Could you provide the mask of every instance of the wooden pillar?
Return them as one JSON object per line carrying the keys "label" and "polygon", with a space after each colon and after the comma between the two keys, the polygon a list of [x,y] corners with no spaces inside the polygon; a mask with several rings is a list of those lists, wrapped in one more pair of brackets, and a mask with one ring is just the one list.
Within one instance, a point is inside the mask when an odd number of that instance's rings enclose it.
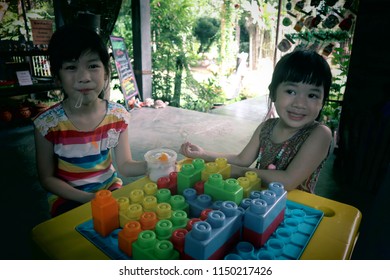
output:
{"label": "wooden pillar", "polygon": [[132,18],[133,40],[134,70],[138,88],[139,89],[142,100],[152,97],[152,68],[151,49],[150,6],[150,1],[135,0],[131,0]]}

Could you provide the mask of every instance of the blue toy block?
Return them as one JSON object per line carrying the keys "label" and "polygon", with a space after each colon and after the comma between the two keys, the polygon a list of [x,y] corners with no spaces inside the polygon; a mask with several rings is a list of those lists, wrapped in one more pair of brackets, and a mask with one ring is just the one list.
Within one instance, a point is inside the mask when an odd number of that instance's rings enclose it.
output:
{"label": "blue toy block", "polygon": [[[275,231],[279,224],[283,221],[287,198],[287,193],[284,189],[284,185],[274,182],[269,184],[268,190],[264,190],[259,192],[255,191],[250,195],[254,198],[250,201],[250,205],[246,209],[244,217],[243,234],[243,240],[251,242],[256,247],[262,246],[267,240],[271,234]],[[248,201],[244,200],[240,206],[245,207]],[[256,198],[258,194],[260,198]]]}
{"label": "blue toy block", "polygon": [[195,183],[201,181],[202,176],[202,172],[205,167],[205,163],[203,159],[194,159],[191,163],[183,164],[180,170],[177,174],[177,192],[178,194],[182,194],[184,190],[184,189],[194,187]]}
{"label": "blue toy block", "polygon": [[243,189],[238,183],[237,179],[231,178],[224,180],[221,174],[211,174],[207,180],[204,185],[204,193],[210,195],[213,200],[232,201],[239,204],[243,198]]}
{"label": "blue toy block", "polygon": [[192,188],[188,188],[183,191],[183,196],[185,197],[186,201],[189,205],[189,216],[192,217],[200,217],[201,213],[203,210],[208,208],[212,209],[213,203],[211,196],[206,194],[202,194],[198,195],[196,194],[196,190]]}
{"label": "blue toy block", "polygon": [[240,258],[246,260],[269,260],[273,259],[282,260],[295,260],[299,259],[310,239],[314,233],[324,215],[322,211],[287,200],[284,220],[272,234],[262,247],[256,248],[252,243],[244,241],[239,242],[234,250],[229,255],[225,256],[225,259],[238,259]]}
{"label": "blue toy block", "polygon": [[194,223],[192,229],[185,237],[185,244],[184,251],[187,258],[200,260],[211,259],[222,259],[235,245],[239,241],[241,228],[242,228],[242,211],[239,210],[236,203],[229,201],[224,201],[219,210],[214,210],[209,213],[207,218],[205,221],[201,221]]}

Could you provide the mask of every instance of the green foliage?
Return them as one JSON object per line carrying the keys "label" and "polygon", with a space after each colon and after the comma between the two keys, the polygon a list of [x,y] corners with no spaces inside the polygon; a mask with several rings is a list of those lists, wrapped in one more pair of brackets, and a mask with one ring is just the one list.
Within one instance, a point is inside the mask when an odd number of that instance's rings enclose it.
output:
{"label": "green foliage", "polygon": [[[32,38],[26,38],[26,32],[24,18],[18,15],[18,5],[17,1],[10,1],[8,9],[3,18],[0,25],[0,36],[1,40],[12,40],[16,41],[20,39],[20,36],[23,36],[25,41],[32,40]],[[26,15],[27,19],[47,19],[54,19],[54,11],[52,6],[46,1],[35,1],[35,8],[26,11]],[[31,29],[31,25],[29,20],[27,20],[27,26],[30,31]],[[31,31],[30,34],[31,37]]]}
{"label": "green foliage", "polygon": [[329,98],[324,107],[322,113],[322,122],[323,122],[330,127],[332,131],[337,130],[340,118],[342,104],[347,78],[349,64],[350,52],[350,47],[345,49],[343,48],[335,48],[332,53],[333,55],[332,63],[338,67],[337,68],[333,76],[333,81],[330,89]]}
{"label": "green foliage", "polygon": [[196,24],[194,28],[194,33],[196,37],[200,42],[200,47],[198,52],[201,53],[207,52],[210,48],[212,44],[216,41],[220,26],[220,22],[218,19],[209,17],[202,17],[197,19]]}
{"label": "green foliage", "polygon": [[192,78],[189,78],[187,85],[192,93],[184,97],[185,104],[183,106],[184,108],[203,112],[207,112],[211,110],[215,104],[220,103],[224,104],[226,99],[223,91],[221,86],[219,84],[218,79],[215,75],[205,80],[207,81],[198,82]]}
{"label": "green foliage", "polygon": [[191,35],[197,14],[197,8],[194,4],[194,1],[186,0],[161,0],[161,1],[151,1],[151,28],[153,40],[152,53],[153,75],[152,85],[153,89],[153,98],[167,101],[176,106],[180,106],[181,90],[182,83],[177,81],[182,75],[183,69],[187,69],[190,62],[191,54],[195,52],[194,45],[195,38]]}

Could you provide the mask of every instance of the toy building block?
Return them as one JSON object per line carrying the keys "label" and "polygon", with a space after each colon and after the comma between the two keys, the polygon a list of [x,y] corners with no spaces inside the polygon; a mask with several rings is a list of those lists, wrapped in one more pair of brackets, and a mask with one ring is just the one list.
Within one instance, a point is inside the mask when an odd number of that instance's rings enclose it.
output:
{"label": "toy building block", "polygon": [[158,189],[163,189],[161,188],[169,189],[172,195],[176,195],[177,193],[177,172],[172,172],[168,175],[170,176],[160,177],[157,181],[157,185]]}
{"label": "toy building block", "polygon": [[225,180],[231,177],[231,165],[228,163],[226,158],[216,158],[214,162],[210,162],[206,163],[201,175],[201,180],[205,182],[206,182],[211,174],[221,174],[223,179]]}
{"label": "toy building block", "polygon": [[143,187],[143,190],[145,195],[155,195],[158,189],[158,188],[157,184],[153,182],[148,182],[150,183],[146,183]]}
{"label": "toy building block", "polygon": [[185,211],[181,210],[174,210],[176,211],[172,211],[172,214],[170,220],[172,223],[172,227],[173,231],[180,228],[185,228],[189,219],[187,214]]}
{"label": "toy building block", "polygon": [[196,183],[195,184],[193,188],[197,191],[196,192],[198,195],[203,194],[204,194],[204,181],[200,181]]}
{"label": "toy building block", "polygon": [[128,207],[121,208],[119,212],[119,216],[120,226],[122,227],[127,223],[130,221],[135,220],[139,220],[144,211],[141,204],[137,203],[132,203],[134,204],[129,204]]}
{"label": "toy building block", "polygon": [[132,249],[133,259],[138,260],[175,260],[179,259],[179,252],[175,250],[171,241],[167,240],[158,240],[154,231],[149,230],[145,230],[140,233],[137,240],[132,244]]}
{"label": "toy building block", "polygon": [[200,215],[200,219],[202,220],[206,220],[208,216],[209,212],[213,211],[214,210],[210,208],[207,208],[203,210]]}
{"label": "toy building block", "polygon": [[205,182],[204,189],[204,193],[210,195],[215,202],[215,200],[228,201],[232,201],[239,204],[243,198],[243,189],[238,183],[237,179],[231,178],[224,180],[221,174],[210,174],[209,179]]}
{"label": "toy building block", "polygon": [[205,163],[203,159],[197,159],[192,159],[192,163],[187,163],[182,165],[180,170],[177,175],[177,192],[178,194],[182,194],[184,190],[184,189],[193,187],[196,183],[202,180],[202,171],[203,171],[205,167]]}
{"label": "toy building block", "polygon": [[158,219],[161,220],[166,219],[170,219],[172,214],[171,204],[164,202],[163,203],[159,203],[157,204],[156,213]]}
{"label": "toy building block", "polygon": [[201,174],[201,180],[205,182],[208,180],[210,175],[214,174],[218,174],[218,167],[217,163],[213,162],[209,162],[205,164],[205,167]]}
{"label": "toy building block", "polygon": [[132,243],[136,241],[138,237],[138,235],[142,230],[140,222],[136,221],[130,221],[124,225],[123,229],[119,231],[118,236],[118,245],[119,249],[125,253],[127,255],[131,257],[132,255]]}
{"label": "toy building block", "polygon": [[187,259],[193,259],[201,260],[210,259],[222,259],[239,241],[242,224],[242,212],[238,208],[236,203],[229,201],[224,201],[221,206],[220,210],[214,210],[209,213],[207,219],[204,221],[200,221],[193,224],[192,228],[185,237],[185,244],[184,251]]}
{"label": "toy building block", "polygon": [[215,161],[218,167],[218,173],[222,175],[223,179],[225,179],[225,180],[231,177],[231,166],[228,162],[226,158],[216,158]]}
{"label": "toy building block", "polygon": [[211,208],[213,203],[210,195],[204,194],[197,195],[196,190],[192,188],[188,188],[183,191],[183,197],[184,195],[186,201],[189,205],[189,216],[192,217],[200,217],[202,211],[207,208]]}
{"label": "toy building block", "polygon": [[169,189],[158,189],[155,196],[156,196],[158,204],[159,203],[169,203],[171,197],[171,193]]}
{"label": "toy building block", "polygon": [[260,198],[255,198],[251,200],[249,207],[245,211],[242,235],[243,240],[250,242],[257,248],[263,246],[264,244],[283,220],[286,207],[287,193],[284,189],[284,186],[280,183],[274,182],[269,184],[269,188],[260,192]]}
{"label": "toy building block", "polygon": [[195,223],[201,221],[203,221],[199,218],[192,218],[188,220],[186,227],[187,231],[190,231]]}
{"label": "toy building block", "polygon": [[102,237],[108,236],[111,232],[119,227],[119,209],[118,204],[116,200],[112,195],[111,191],[107,190],[101,190],[95,193],[95,197],[91,202],[91,206],[93,223],[95,231],[99,233]]}
{"label": "toy building block", "polygon": [[156,197],[151,195],[146,195],[148,196],[145,196],[142,202],[143,211],[152,212],[156,211],[157,205],[158,204],[157,199]]}
{"label": "toy building block", "polygon": [[158,221],[157,214],[154,212],[144,212],[141,216],[139,220],[142,230],[154,230],[155,228],[155,226]]}
{"label": "toy building block", "polygon": [[169,188],[170,189],[172,194],[174,195],[178,194],[177,191],[177,177],[178,172],[176,171],[172,172],[171,172],[168,177],[169,177],[170,181]]}
{"label": "toy building block", "polygon": [[184,251],[185,237],[188,232],[188,230],[184,228],[182,228],[174,230],[170,239],[175,249],[179,252],[181,260],[182,259],[184,258]]}
{"label": "toy building block", "polygon": [[131,191],[129,196],[130,202],[131,203],[143,204],[142,203],[142,202],[144,198],[144,191],[141,189],[135,189]]}
{"label": "toy building block", "polygon": [[159,240],[169,240],[171,237],[173,230],[173,225],[171,221],[170,220],[162,219],[164,220],[159,220],[156,224],[155,228],[156,238]]}
{"label": "toy building block", "polygon": [[244,198],[247,198],[252,191],[259,190],[261,189],[261,180],[258,176],[256,172],[251,171],[247,171],[245,174],[245,177],[241,177],[237,178],[237,180],[239,184],[243,189],[244,194]]}
{"label": "toy building block", "polygon": [[121,213],[124,213],[128,208],[130,204],[130,201],[128,197],[119,197],[117,200],[118,207],[119,211],[119,226],[123,228],[124,226],[128,221],[129,220],[125,217],[121,218]]}
{"label": "toy building block", "polygon": [[171,197],[169,201],[170,206],[171,205],[172,210],[182,210],[186,212],[188,215],[189,211],[189,205],[186,201],[185,197],[182,195],[175,195],[171,196]]}

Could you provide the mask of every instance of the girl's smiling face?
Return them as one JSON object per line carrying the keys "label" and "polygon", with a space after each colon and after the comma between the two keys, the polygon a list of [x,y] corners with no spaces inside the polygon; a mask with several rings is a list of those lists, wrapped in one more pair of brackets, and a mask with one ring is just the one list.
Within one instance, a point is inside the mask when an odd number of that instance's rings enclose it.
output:
{"label": "girl's smiling face", "polygon": [[288,126],[295,129],[299,129],[316,120],[323,106],[324,92],[323,86],[317,86],[313,84],[309,84],[300,82],[283,82],[277,86],[276,93],[275,108],[281,120]]}
{"label": "girl's smiling face", "polygon": [[96,99],[102,91],[105,85],[105,81],[107,80],[107,75],[103,64],[100,59],[98,54],[93,52],[85,52],[80,55],[80,58],[69,61],[65,61],[62,65],[62,67],[59,71],[59,78],[63,88],[69,99],[76,103],[81,94],[83,97],[83,104],[87,104]]}

